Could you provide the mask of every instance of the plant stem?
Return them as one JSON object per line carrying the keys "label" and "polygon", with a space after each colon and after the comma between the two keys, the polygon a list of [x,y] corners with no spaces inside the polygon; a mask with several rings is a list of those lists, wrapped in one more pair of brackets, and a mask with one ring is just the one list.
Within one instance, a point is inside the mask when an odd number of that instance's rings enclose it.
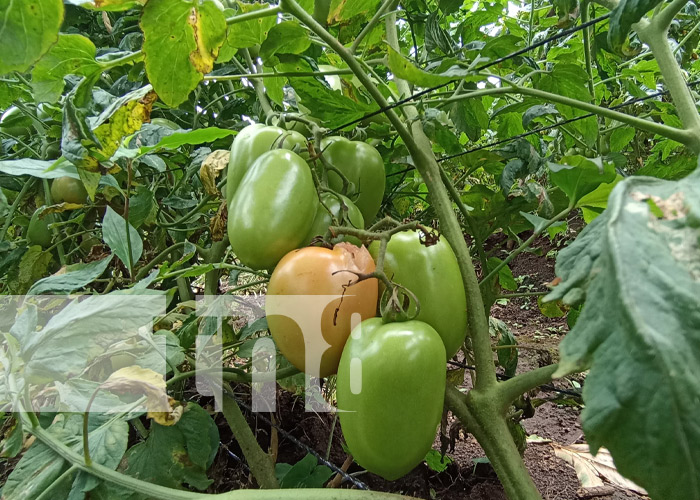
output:
{"label": "plant stem", "polygon": [[[53,204],[50,187],[47,179],[42,179],[45,198],[46,203],[49,205]],[[59,243],[56,247],[60,262],[61,266],[65,266],[67,261],[66,262],[65,251],[63,245]],[[58,229],[54,227],[52,231],[54,236],[55,241],[60,239],[60,234]],[[49,214],[49,222],[55,222],[57,218],[57,214]]]}
{"label": "plant stem", "polygon": [[665,85],[671,96],[679,117],[691,140],[686,142],[673,139],[686,145],[696,153],[700,153],[700,113],[684,78],[680,68],[676,61],[668,41],[668,29],[673,17],[687,2],[683,0],[675,0],[651,21],[643,20],[633,26],[636,30],[640,39],[649,46],[660,69]]}
{"label": "plant stem", "polygon": [[[686,145],[694,151],[700,152],[700,135],[696,134],[689,130],[679,129],[652,121],[643,119],[583,101],[527,87],[514,85],[505,87],[501,87],[479,90],[445,99],[436,99],[427,102],[433,103],[448,104],[460,100],[486,96],[516,94],[526,95],[565,105],[586,111],[630,125],[643,130],[669,138]],[[693,100],[684,82],[682,83],[690,100]]]}
{"label": "plant stem", "polygon": [[184,242],[179,242],[167,248],[140,269],[134,278],[134,282],[137,282],[145,278],[149,271],[150,271],[159,264],[166,260],[167,257],[173,252],[180,249],[184,248],[186,242],[182,241]]}
{"label": "plant stem", "polygon": [[371,32],[387,11],[395,9],[396,6],[399,0],[385,0],[371,19],[354,40],[349,50],[354,54],[357,50],[364,37]]}
{"label": "plant stem", "polygon": [[259,485],[263,489],[275,489],[279,488],[279,484],[275,475],[275,470],[274,465],[268,454],[264,452],[258,443],[255,436],[252,431],[234,398],[226,391],[224,395],[222,406],[222,412],[232,432],[234,437],[240,446],[253,474]]}
{"label": "plant stem", "polygon": [[261,9],[246,13],[237,15],[226,19],[227,25],[232,25],[238,23],[275,15],[281,12],[281,7],[279,6],[269,8],[265,9]]}
{"label": "plant stem", "polygon": [[[219,263],[225,255],[228,244],[227,237],[224,237],[224,240],[213,242],[206,255],[205,263]],[[216,295],[219,288],[219,281],[221,274],[221,269],[213,269],[205,274],[205,278],[204,295]]]}
{"label": "plant stem", "polygon": [[478,286],[483,285],[496,275],[501,269],[513,260],[516,256],[529,247],[532,243],[542,232],[568,214],[574,207],[571,205],[548,221],[544,226],[534,231],[532,235],[526,240],[516,249],[512,252],[482,279]]}
{"label": "plant stem", "polygon": [[[591,97],[591,103],[595,104],[596,100],[595,95],[595,88],[593,70],[592,66],[591,33],[594,27],[590,26],[583,30],[584,55],[586,67],[586,71],[588,76],[588,86]],[[589,13],[590,5],[589,0],[584,0],[581,4],[580,8],[581,16],[581,23],[584,24],[589,21]],[[596,138],[596,151],[599,152],[601,148],[601,136],[599,132],[599,127],[600,125],[596,117],[596,127],[598,131]]]}
{"label": "plant stem", "polygon": [[498,384],[497,398],[500,404],[501,409],[504,413],[513,401],[527,392],[551,381],[553,375],[558,367],[557,363],[532,370],[516,376]]}
{"label": "plant stem", "polygon": [[[454,387],[448,384],[445,396],[446,404],[459,420],[464,423],[468,431],[473,434],[486,453],[502,484],[509,500],[541,500],[541,497],[512,439],[503,439],[511,436],[502,411],[498,406],[498,401],[474,389],[466,396]],[[501,418],[493,418],[497,414]]]}
{"label": "plant stem", "polygon": [[0,231],[0,243],[4,240],[8,231],[15,212],[26,194],[33,185],[35,181],[34,177],[30,177],[25,183],[22,187],[20,191],[15,199],[12,204],[6,216],[6,218],[2,228]]}
{"label": "plant stem", "polygon": [[[264,86],[259,80],[253,79],[251,81],[259,101],[266,118],[269,118],[274,115],[274,111],[265,93]],[[249,67],[251,75],[257,73],[257,65],[251,58],[248,49],[242,49],[241,51]]]}

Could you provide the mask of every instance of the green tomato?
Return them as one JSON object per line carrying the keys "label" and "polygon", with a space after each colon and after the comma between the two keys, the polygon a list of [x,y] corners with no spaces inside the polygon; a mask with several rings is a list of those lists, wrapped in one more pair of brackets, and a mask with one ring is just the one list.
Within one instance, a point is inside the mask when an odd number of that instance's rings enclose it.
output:
{"label": "green tomato", "polygon": [[4,112],[0,118],[0,130],[12,136],[17,137],[31,134],[32,128],[32,119],[26,115],[16,106],[12,106]]}
{"label": "green tomato", "polygon": [[303,150],[306,146],[306,139],[296,131],[287,131],[279,127],[260,124],[254,124],[246,127],[240,131],[233,141],[227,175],[227,203],[230,204],[236,191],[244,176],[254,163],[262,154],[280,146],[281,137],[284,137],[283,148],[291,151],[297,143]]}
{"label": "green tomato", "polygon": [[[386,177],[383,159],[375,148],[363,142],[353,141],[340,137],[329,137],[321,143],[324,158],[344,174],[353,186],[347,194],[354,202],[362,213],[366,225],[372,224],[381,205],[384,194]],[[343,183],[339,175],[329,170],[328,175],[329,186],[336,191],[342,191]]]}
{"label": "green tomato", "polygon": [[78,204],[85,204],[88,194],[81,180],[67,176],[63,176],[55,179],[52,183],[51,188],[51,195],[53,203],[62,203],[64,202]]}
{"label": "green tomato", "polygon": [[[443,340],[445,347],[447,359],[451,358],[463,344],[466,334],[467,325],[466,298],[458,262],[447,240],[442,236],[436,244],[427,247],[420,242],[421,232],[405,231],[393,235],[388,243],[384,263],[384,271],[393,281],[405,287],[415,295],[420,304],[420,312],[416,319],[429,324],[436,330]],[[379,249],[379,242],[375,241],[369,247],[370,252],[376,261]],[[415,304],[410,305],[409,315],[415,312]]]}
{"label": "green tomato", "polygon": [[287,253],[305,244],[315,213],[318,202],[317,194],[309,167],[300,156],[288,150],[276,149],[265,153],[257,159],[243,177],[229,206],[228,221],[228,234],[233,251],[243,264],[254,269],[271,269]]}
{"label": "green tomato", "polygon": [[41,208],[34,212],[31,218],[27,229],[26,238],[30,245],[39,245],[44,248],[48,248],[52,243],[52,235],[49,229],[49,221],[47,217],[41,218],[39,216]]}
{"label": "green tomato", "polygon": [[[347,207],[346,220],[345,224],[360,229],[364,228],[364,220],[362,214],[355,204],[346,197],[341,195],[337,195],[327,192],[325,192],[320,195],[321,200],[318,204],[314,218],[309,232],[306,241],[309,242],[318,236],[325,236],[329,227],[333,224],[332,219],[332,214],[341,224],[343,217],[343,204]],[[340,237],[337,241],[347,241],[361,247],[360,239],[350,236],[348,237]]]}
{"label": "green tomato", "polygon": [[380,318],[372,318],[364,321],[353,330],[344,348],[338,370],[336,386],[339,415],[344,437],[355,460],[363,467],[389,480],[394,480],[406,474],[422,461],[432,445],[442,415],[446,375],[444,346],[437,332],[428,324],[416,320],[384,324]]}

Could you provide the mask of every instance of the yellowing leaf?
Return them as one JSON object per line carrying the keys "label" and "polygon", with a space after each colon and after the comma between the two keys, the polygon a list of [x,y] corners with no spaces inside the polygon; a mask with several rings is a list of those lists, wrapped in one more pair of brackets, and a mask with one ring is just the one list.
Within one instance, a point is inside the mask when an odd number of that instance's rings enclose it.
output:
{"label": "yellowing leaf", "polygon": [[101,125],[94,131],[102,146],[101,152],[107,158],[111,157],[118,148],[124,137],[133,133],[139,130],[144,122],[148,122],[153,104],[158,97],[154,92],[150,92],[140,99],[128,102],[118,110],[110,117],[109,121]]}
{"label": "yellowing leaf", "polygon": [[[146,406],[149,414],[154,413],[171,413],[172,409],[171,398],[167,395],[165,379],[162,375],[152,370],[139,367],[135,365],[119,369],[112,373],[106,381],[100,385],[100,388],[119,394],[144,394],[147,398]],[[164,417],[160,416],[163,420],[167,420]]]}

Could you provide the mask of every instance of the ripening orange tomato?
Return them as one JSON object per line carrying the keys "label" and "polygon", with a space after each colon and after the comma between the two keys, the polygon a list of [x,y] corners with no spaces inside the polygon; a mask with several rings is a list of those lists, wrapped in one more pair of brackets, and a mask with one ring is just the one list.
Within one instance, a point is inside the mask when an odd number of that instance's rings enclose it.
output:
{"label": "ripening orange tomato", "polygon": [[297,368],[313,376],[324,377],[336,373],[344,345],[353,327],[364,320],[375,316],[378,293],[377,279],[366,279],[348,287],[357,280],[357,273],[366,274],[375,271],[375,264],[367,248],[341,242],[332,249],[316,247],[307,247],[289,252],[278,263],[270,279],[265,307],[269,329],[281,353]]}

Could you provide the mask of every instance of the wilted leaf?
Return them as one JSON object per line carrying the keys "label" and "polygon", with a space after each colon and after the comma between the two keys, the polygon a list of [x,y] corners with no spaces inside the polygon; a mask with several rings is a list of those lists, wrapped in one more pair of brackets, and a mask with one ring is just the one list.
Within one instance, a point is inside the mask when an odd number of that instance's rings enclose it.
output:
{"label": "wilted leaf", "polygon": [[200,179],[208,195],[219,197],[219,191],[217,188],[217,180],[220,173],[223,170],[228,166],[230,155],[230,150],[216,150],[209,154],[203,162],[200,168]]}
{"label": "wilted leaf", "polygon": [[554,449],[556,456],[573,466],[583,489],[599,488],[604,485],[603,479],[619,488],[643,495],[647,495],[646,491],[618,473],[609,451],[601,447],[594,456],[590,453],[588,444],[574,444],[563,446],[553,442],[551,444]]}
{"label": "wilted leaf", "polygon": [[149,369],[134,365],[120,369],[112,373],[106,381],[101,384],[99,388],[119,394],[144,394],[147,398],[146,404],[150,417],[154,414],[162,414],[152,417],[163,425],[174,425],[181,416],[172,411],[173,406],[166,390],[166,385],[163,375]]}

